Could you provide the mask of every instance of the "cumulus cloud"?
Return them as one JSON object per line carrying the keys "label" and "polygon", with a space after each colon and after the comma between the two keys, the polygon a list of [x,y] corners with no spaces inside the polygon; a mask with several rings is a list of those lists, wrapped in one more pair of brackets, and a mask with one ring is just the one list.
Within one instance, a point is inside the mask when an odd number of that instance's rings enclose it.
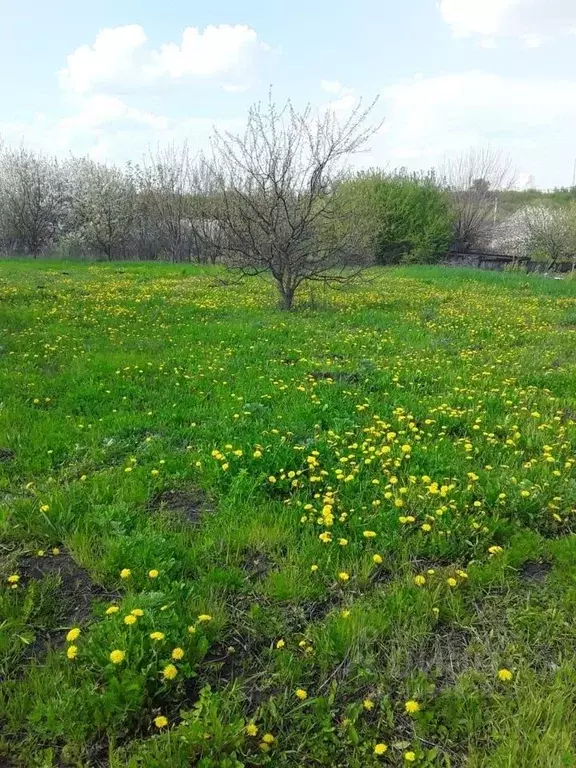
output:
{"label": "cumulus cloud", "polygon": [[468,36],[475,35],[487,39],[505,37],[522,39],[527,47],[538,47],[543,39],[554,37],[569,32],[570,28],[576,26],[576,3],[572,0],[438,0],[438,6],[443,19],[449,25],[456,36]]}
{"label": "cumulus cloud", "polygon": [[188,141],[197,150],[208,150],[210,136],[214,128],[239,132],[245,121],[230,119],[215,120],[201,117],[177,118],[159,115],[137,109],[114,97],[97,95],[86,99],[74,114],[61,118],[49,118],[38,113],[30,122],[0,122],[0,134],[8,144],[16,145],[22,142],[34,149],[65,159],[70,155],[88,155],[95,159],[122,164],[129,160],[137,162],[153,147],[174,142],[178,144]]}
{"label": "cumulus cloud", "polygon": [[381,94],[386,121],[378,147],[377,161],[417,168],[431,167],[440,164],[445,156],[465,150],[472,146],[491,145],[511,155],[519,172],[535,172],[538,182],[545,186],[559,183],[570,175],[573,159],[573,126],[576,115],[576,80],[527,79],[504,77],[480,71],[468,72],[431,77],[419,76],[385,88]]}
{"label": "cumulus cloud", "polygon": [[94,128],[120,122],[147,125],[160,130],[166,127],[167,119],[162,116],[158,116],[146,111],[130,106],[117,97],[104,94],[96,94],[84,100],[75,114],[60,121],[60,127],[65,128]]}
{"label": "cumulus cloud", "polygon": [[78,94],[123,89],[152,84],[165,79],[224,77],[222,84],[228,88],[243,87],[251,69],[260,54],[270,51],[270,47],[260,40],[255,30],[245,25],[209,25],[203,31],[196,27],[184,28],[181,43],[167,42],[157,51],[146,46],[148,39],[142,25],[132,24],[113,28],[100,29],[92,45],[82,45],[67,57],[67,65],[59,74],[60,84],[65,90]]}
{"label": "cumulus cloud", "polygon": [[357,106],[359,99],[354,89],[344,86],[337,81],[321,80],[320,85],[322,90],[336,98],[332,98],[329,103],[322,105],[323,110],[331,109],[334,112],[346,112],[352,110]]}
{"label": "cumulus cloud", "polygon": [[189,27],[184,30],[181,44],[171,43],[163,45],[159,51],[152,53],[153,65],[146,69],[151,76],[167,75],[173,78],[188,76],[205,77],[232,72],[244,66],[245,62],[260,51],[265,51],[270,48],[258,39],[257,33],[251,28],[245,25],[228,25],[224,24],[219,26],[209,25],[202,31],[195,27]]}
{"label": "cumulus cloud", "polygon": [[59,72],[60,83],[63,88],[80,94],[88,92],[95,88],[108,85],[116,80],[125,79],[134,73],[136,66],[136,55],[148,40],[142,26],[134,24],[111,28],[104,28],[99,31],[92,45],[82,45],[67,57],[67,66]]}
{"label": "cumulus cloud", "polygon": [[320,84],[323,91],[332,94],[339,94],[344,87],[337,81],[321,80]]}

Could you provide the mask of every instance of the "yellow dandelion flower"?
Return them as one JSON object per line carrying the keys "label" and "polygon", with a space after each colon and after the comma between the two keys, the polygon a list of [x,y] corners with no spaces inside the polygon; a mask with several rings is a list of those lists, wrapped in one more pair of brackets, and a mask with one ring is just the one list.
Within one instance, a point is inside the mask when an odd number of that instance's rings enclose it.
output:
{"label": "yellow dandelion flower", "polygon": [[275,742],[275,738],[271,733],[267,733],[262,737],[262,741],[267,744],[271,744]]}
{"label": "yellow dandelion flower", "polygon": [[197,617],[199,622],[203,623],[207,623],[211,621],[212,621],[212,616],[208,614],[201,614]]}
{"label": "yellow dandelion flower", "polygon": [[426,583],[426,578],[422,575],[418,575],[414,577],[413,581],[416,586],[420,587],[425,585]]}
{"label": "yellow dandelion flower", "polygon": [[498,671],[497,675],[500,680],[504,682],[508,682],[512,680],[513,676],[513,674],[509,669],[503,668]]}
{"label": "yellow dandelion flower", "polygon": [[377,536],[376,532],[370,530],[367,530],[363,531],[363,536],[366,538],[373,538]]}
{"label": "yellow dandelion flower", "polygon": [[78,650],[77,646],[73,645],[70,645],[67,650],[67,658],[70,660],[74,660],[77,656]]}
{"label": "yellow dandelion flower", "polygon": [[374,746],[374,754],[379,756],[383,755],[387,752],[388,748],[389,747],[385,744],[383,743],[379,743]]}
{"label": "yellow dandelion flower", "polygon": [[245,731],[249,736],[254,737],[258,734],[258,728],[254,723],[250,723],[245,726]]}
{"label": "yellow dandelion flower", "polygon": [[155,641],[160,641],[164,639],[165,638],[165,634],[164,633],[159,631],[155,631],[155,632],[150,633],[150,638]]}
{"label": "yellow dandelion flower", "polygon": [[168,719],[164,716],[160,715],[155,718],[154,721],[155,726],[160,729],[166,727],[168,724]]}
{"label": "yellow dandelion flower", "polygon": [[148,577],[152,579],[156,579],[159,575],[159,571],[155,569],[153,569],[148,572]]}
{"label": "yellow dandelion flower", "polygon": [[110,660],[113,664],[121,664],[124,660],[126,655],[124,651],[119,649],[116,649],[111,652],[109,656]]}
{"label": "yellow dandelion flower", "polygon": [[413,751],[409,751],[405,753],[404,754],[404,759],[409,762],[414,762],[416,759],[416,755]]}
{"label": "yellow dandelion flower", "polygon": [[9,578],[7,579],[8,583],[13,584],[17,584],[20,580],[20,576],[17,574],[13,574],[7,577]]}
{"label": "yellow dandelion flower", "polygon": [[372,700],[367,698],[368,699],[364,699],[363,704],[363,708],[368,711],[370,711],[374,708],[375,704]]}
{"label": "yellow dandelion flower", "polygon": [[130,614],[126,616],[125,616],[123,622],[127,625],[132,625],[136,623],[137,621],[137,617],[131,614]]}
{"label": "yellow dandelion flower", "polygon": [[120,578],[125,580],[126,579],[130,578],[131,574],[131,570],[127,568],[125,568],[120,571]]}
{"label": "yellow dandelion flower", "polygon": [[142,609],[136,608],[132,610],[131,610],[130,614],[136,617],[141,617],[144,615],[144,611]]}
{"label": "yellow dandelion flower", "polygon": [[120,606],[112,605],[106,609],[105,614],[107,615],[111,615],[118,612],[120,610],[119,607]]}
{"label": "yellow dandelion flower", "polygon": [[348,581],[350,577],[348,573],[346,572],[340,572],[338,575],[339,580],[346,582]]}
{"label": "yellow dandelion flower", "polygon": [[276,643],[276,647],[277,649],[281,649],[285,647],[285,642],[283,639],[279,639]]}
{"label": "yellow dandelion flower", "polygon": [[172,659],[177,660],[181,660],[184,656],[184,651],[182,648],[178,647],[174,649],[173,650],[171,654]]}
{"label": "yellow dandelion flower", "polygon": [[176,667],[172,664],[168,664],[163,668],[162,673],[164,679],[168,680],[172,680],[176,677],[178,672]]}
{"label": "yellow dandelion flower", "polygon": [[383,560],[382,556],[379,554],[374,554],[372,558],[373,562],[376,564],[382,564]]}
{"label": "yellow dandelion flower", "polygon": [[302,701],[307,699],[308,695],[306,690],[300,688],[295,691],[295,693],[296,697]]}
{"label": "yellow dandelion flower", "polygon": [[446,582],[449,587],[453,588],[457,586],[457,581],[455,578],[451,577],[446,580]]}
{"label": "yellow dandelion flower", "polygon": [[418,701],[414,700],[409,700],[405,702],[405,712],[409,714],[414,714],[420,711],[420,705]]}
{"label": "yellow dandelion flower", "polygon": [[74,641],[80,636],[81,632],[80,628],[74,628],[70,629],[66,636],[67,643],[68,642],[72,642]]}

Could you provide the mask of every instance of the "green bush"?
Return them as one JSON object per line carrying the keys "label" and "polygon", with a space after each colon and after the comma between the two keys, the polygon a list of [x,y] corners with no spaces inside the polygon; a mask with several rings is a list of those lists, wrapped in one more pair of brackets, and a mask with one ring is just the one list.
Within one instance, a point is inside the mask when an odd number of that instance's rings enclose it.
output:
{"label": "green bush", "polygon": [[374,229],[373,244],[375,261],[380,264],[415,263],[434,263],[448,250],[452,236],[453,225],[448,198],[444,192],[438,187],[433,172],[425,175],[411,174],[403,170],[390,174],[377,170],[359,173],[342,184],[339,193],[349,196],[359,216],[372,221]]}

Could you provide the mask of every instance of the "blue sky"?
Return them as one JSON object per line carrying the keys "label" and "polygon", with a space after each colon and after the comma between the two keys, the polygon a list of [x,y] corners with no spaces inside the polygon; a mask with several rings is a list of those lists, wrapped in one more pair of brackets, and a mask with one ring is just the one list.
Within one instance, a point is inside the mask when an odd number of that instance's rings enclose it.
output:
{"label": "blue sky", "polygon": [[204,148],[212,126],[239,130],[248,105],[265,96],[271,84],[278,101],[288,97],[324,110],[328,105],[344,117],[360,97],[380,96],[374,117],[385,122],[361,163],[392,167],[427,168],[441,164],[444,158],[473,146],[491,146],[512,156],[520,186],[532,183],[545,187],[571,183],[576,147],[576,0],[372,0],[275,3],[252,0],[241,2],[214,0],[210,3],[105,0],[80,7],[76,1],[0,0],[0,135],[8,143],[24,142],[58,155],[87,153],[105,162],[137,161],[148,146],[187,139],[193,147]]}

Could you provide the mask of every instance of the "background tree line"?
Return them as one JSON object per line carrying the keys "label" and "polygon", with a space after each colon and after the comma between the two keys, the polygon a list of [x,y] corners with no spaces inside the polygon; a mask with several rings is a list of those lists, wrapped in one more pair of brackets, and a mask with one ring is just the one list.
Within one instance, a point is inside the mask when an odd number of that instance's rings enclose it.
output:
{"label": "background tree line", "polygon": [[[374,169],[352,173],[348,160],[365,145],[377,129],[369,124],[370,109],[359,105],[342,121],[331,111],[315,115],[309,107],[300,112],[289,102],[280,108],[272,100],[251,107],[243,135],[214,133],[210,156],[195,155],[186,143],[152,151],[139,163],[117,167],[82,157],[61,161],[25,147],[0,147],[0,250],[5,254],[38,256],[46,253],[65,257],[220,262],[245,274],[268,273],[277,285],[281,305],[290,309],[295,292],[304,280],[346,281],[367,264],[435,263],[452,251],[510,247],[511,253],[556,261],[576,252],[573,190],[559,190],[552,194],[513,191],[513,173],[508,160],[493,150],[471,150],[434,171],[419,173]],[[516,229],[497,239],[498,229],[517,201]]]}

